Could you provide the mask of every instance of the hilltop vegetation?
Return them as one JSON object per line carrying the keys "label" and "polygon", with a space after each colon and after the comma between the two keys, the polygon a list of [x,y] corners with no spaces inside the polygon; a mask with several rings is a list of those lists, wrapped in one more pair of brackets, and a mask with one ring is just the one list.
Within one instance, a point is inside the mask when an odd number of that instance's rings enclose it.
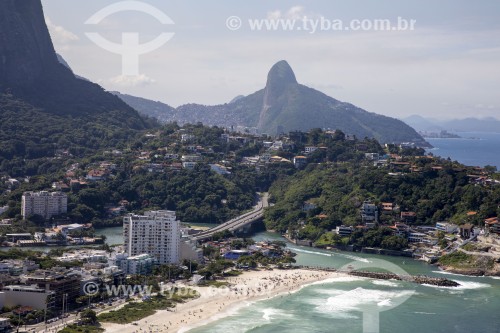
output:
{"label": "hilltop vegetation", "polygon": [[138,112],[96,84],[76,78],[71,70],[59,63],[44,17],[41,1],[22,1],[6,0],[0,2],[0,29],[2,33],[0,47],[0,143],[0,172],[8,173],[12,177],[37,175],[53,173],[61,167],[60,161],[55,160],[58,152],[66,151],[73,156],[86,157],[105,147],[126,147],[141,131],[157,126],[157,122],[141,117]]}
{"label": "hilltop vegetation", "polygon": [[[413,225],[431,225],[440,221],[449,221],[459,224],[467,222],[478,224],[486,218],[499,214],[500,186],[483,186],[472,183],[468,175],[475,170],[450,161],[414,156],[418,151],[407,150],[401,156],[406,162],[405,171],[401,172],[397,163],[384,167],[375,167],[372,161],[357,159],[353,156],[341,163],[337,160],[327,159],[335,163],[309,164],[306,169],[286,178],[281,178],[272,185],[269,191],[274,205],[265,212],[265,223],[268,228],[293,235],[299,239],[319,240],[320,244],[360,243],[358,235],[354,233],[350,240],[343,240],[333,235],[325,233],[341,225],[355,226],[361,224],[360,208],[365,200],[369,200],[378,206],[383,202],[393,203],[402,212],[408,211],[417,213]],[[399,212],[386,215],[380,213],[380,223],[388,226],[400,220]],[[329,146],[321,153],[326,156],[333,155],[333,147]],[[306,202],[314,204],[310,209],[303,209]],[[477,212],[469,216],[467,212]],[[363,246],[376,246],[371,243]],[[393,244],[392,248],[400,246]]]}
{"label": "hilltop vegetation", "polygon": [[[254,168],[238,164],[242,157],[258,153],[262,148],[262,144],[257,142],[240,143],[221,140],[224,130],[216,127],[211,128],[200,125],[189,125],[181,128],[173,123],[152,132],[128,132],[127,140],[100,140],[97,135],[87,141],[96,140],[96,148],[70,149],[68,154],[55,157],[34,156],[30,160],[20,151],[12,151],[12,155],[1,163],[9,177],[29,177],[28,182],[22,182],[9,190],[4,182],[0,183],[0,188],[5,194],[0,199],[0,206],[9,205],[8,211],[3,216],[17,219],[11,227],[11,231],[36,231],[44,221],[36,218],[21,222],[21,196],[24,191],[49,190],[54,182],[66,186],[68,197],[68,212],[65,216],[78,223],[92,222],[96,227],[121,224],[122,220],[120,216],[124,211],[135,212],[157,209],[175,210],[179,219],[186,222],[220,223],[238,215],[255,204],[255,192],[267,189],[276,178],[296,172],[292,164],[271,165],[257,173]],[[226,158],[231,161],[229,174],[221,175],[210,170],[209,163],[216,163]],[[200,161],[193,169],[183,168],[181,161],[183,155],[195,155]],[[98,181],[89,181],[84,178],[93,170],[106,170],[106,177]],[[188,133],[192,138],[189,143],[181,144],[182,133]],[[110,208],[119,207],[119,202],[125,202],[119,214],[110,213]],[[193,146],[198,147],[202,153],[190,151]],[[77,181],[79,186],[70,186],[71,180]],[[47,131],[47,140],[56,140],[55,136],[51,137]],[[27,142],[38,148],[41,144]]]}

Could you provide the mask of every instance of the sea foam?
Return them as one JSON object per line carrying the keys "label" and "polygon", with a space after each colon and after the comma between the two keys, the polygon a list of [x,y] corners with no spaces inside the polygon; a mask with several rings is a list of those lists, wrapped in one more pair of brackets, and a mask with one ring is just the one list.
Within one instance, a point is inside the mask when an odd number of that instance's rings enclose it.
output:
{"label": "sea foam", "polygon": [[455,287],[435,286],[436,285],[423,284],[423,286],[440,289],[457,290],[470,290],[487,288],[491,287],[491,285],[486,283],[482,283],[469,281],[453,280],[454,281],[460,284],[460,286]]}
{"label": "sea foam", "polygon": [[324,304],[316,307],[317,311],[322,313],[329,314],[335,317],[341,317],[345,318],[345,315],[354,312],[361,312],[364,310],[371,308],[378,308],[382,311],[386,308],[393,306],[393,301],[394,301],[401,297],[408,297],[415,293],[411,290],[391,291],[387,291],[359,288],[357,288],[329,298],[328,298]]}
{"label": "sea foam", "polygon": [[392,281],[384,280],[374,280],[373,279],[372,284],[382,286],[393,287],[397,287],[400,285],[397,283]]}

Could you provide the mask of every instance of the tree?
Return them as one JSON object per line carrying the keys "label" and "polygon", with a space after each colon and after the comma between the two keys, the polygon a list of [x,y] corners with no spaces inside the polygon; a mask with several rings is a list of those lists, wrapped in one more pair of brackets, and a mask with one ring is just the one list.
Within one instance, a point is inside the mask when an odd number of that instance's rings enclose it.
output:
{"label": "tree", "polygon": [[484,168],[487,172],[492,174],[497,172],[497,168],[496,166],[486,165]]}
{"label": "tree", "polygon": [[257,263],[254,257],[250,256],[241,256],[237,261],[238,265],[241,266],[247,266],[253,268],[257,267]]}
{"label": "tree", "polygon": [[408,246],[408,241],[405,239],[401,237],[397,236],[387,236],[389,237],[385,237],[381,243],[381,247],[385,249],[398,251],[402,250]]}
{"label": "tree", "polygon": [[80,317],[85,324],[92,325],[97,325],[98,323],[96,312],[90,309],[85,309],[80,313]]}

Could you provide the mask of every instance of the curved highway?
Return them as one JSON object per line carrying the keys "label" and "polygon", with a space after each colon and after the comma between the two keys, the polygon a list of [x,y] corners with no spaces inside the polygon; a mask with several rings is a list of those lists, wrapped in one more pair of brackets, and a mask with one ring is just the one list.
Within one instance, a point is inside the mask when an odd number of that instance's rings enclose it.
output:
{"label": "curved highway", "polygon": [[198,241],[210,238],[216,233],[226,231],[235,231],[244,227],[262,218],[264,212],[264,208],[268,206],[268,193],[266,192],[259,196],[259,200],[256,206],[251,211],[230,220],[226,222],[215,227],[192,236],[192,240]]}

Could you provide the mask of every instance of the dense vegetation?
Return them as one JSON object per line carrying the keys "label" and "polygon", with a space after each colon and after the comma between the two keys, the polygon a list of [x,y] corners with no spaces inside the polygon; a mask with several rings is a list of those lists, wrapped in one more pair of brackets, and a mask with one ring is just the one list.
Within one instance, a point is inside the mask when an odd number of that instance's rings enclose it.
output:
{"label": "dense vegetation", "polygon": [[[387,170],[365,165],[350,164],[311,166],[306,170],[286,179],[282,179],[274,184],[270,191],[276,205],[266,213],[268,226],[273,229],[284,231],[300,220],[308,220],[310,225],[324,229],[329,229],[342,224],[354,225],[361,220],[359,209],[364,200],[371,199],[376,203],[385,202],[395,202],[400,206],[402,211],[414,211],[418,214],[416,224],[428,224],[448,220],[463,222],[468,211],[480,212],[473,219],[479,221],[497,214],[500,191],[498,187],[490,188],[478,186],[469,183],[466,172],[455,172],[451,162],[442,170],[436,171],[426,167],[422,173],[413,173],[402,176],[389,175]],[[301,210],[304,202],[312,199],[318,208],[307,213]],[[320,221],[315,216],[323,212],[327,217]]]}
{"label": "dense vegetation", "polygon": [[[269,190],[275,205],[267,210],[265,217],[267,228],[282,232],[289,231],[294,237],[316,241],[318,246],[356,244],[362,246],[377,246],[395,249],[406,246],[383,229],[373,236],[375,242],[354,235],[349,239],[343,239],[327,232],[342,224],[357,225],[360,221],[359,207],[366,200],[395,203],[403,211],[413,211],[417,213],[415,224],[429,224],[445,220],[461,223],[467,221],[478,223],[484,219],[498,214],[500,187],[475,186],[468,177],[469,170],[461,165],[450,161],[440,161],[440,169],[433,168],[435,160],[421,157],[423,149],[400,149],[393,145],[385,149],[374,139],[352,140],[339,130],[334,133],[313,129],[308,133],[290,132],[287,149],[273,150],[272,154],[291,160],[308,146],[321,147],[307,156],[308,166],[303,170],[297,170],[291,162],[271,163],[257,169],[240,163],[244,157],[259,155],[268,152],[261,141],[252,139],[245,142],[223,140],[224,129],[199,124],[180,127],[175,122],[149,131],[122,130],[117,125],[92,118],[88,121],[46,113],[6,95],[0,95],[0,139],[0,173],[4,180],[10,177],[27,177],[17,187],[9,188],[1,181],[0,188],[6,195],[0,197],[0,206],[9,205],[5,217],[16,218],[8,230],[34,232],[44,226],[45,221],[33,217],[26,221],[21,219],[20,212],[21,195],[24,191],[49,189],[53,182],[68,182],[67,172],[71,171],[73,179],[84,179],[88,172],[103,163],[112,164],[113,168],[108,177],[101,181],[89,181],[83,186],[68,189],[68,216],[74,222],[92,222],[96,227],[121,223],[122,217],[108,213],[110,208],[125,200],[127,211],[139,212],[154,209],[173,209],[183,222],[221,223],[253,207],[256,192]],[[421,171],[400,173],[394,166],[376,167],[364,157],[366,152],[382,154],[391,153],[401,155]],[[193,155],[193,149],[197,150],[200,163],[192,170],[172,166],[180,163],[180,155]],[[210,170],[209,163],[226,163],[231,174],[220,175]],[[395,215],[381,215],[381,223],[390,224],[395,221]],[[304,212],[303,207],[306,201],[313,202],[316,208]],[[182,142],[181,136],[189,133],[188,142]],[[469,211],[479,212],[472,217],[466,216]],[[41,123],[34,123],[31,119],[39,119]]]}
{"label": "dense vegetation", "polygon": [[101,114],[87,115],[83,118],[69,115],[64,116],[46,112],[22,101],[15,99],[10,95],[0,94],[0,173],[4,172],[13,177],[51,174],[60,171],[63,165],[61,159],[56,158],[56,153],[66,151],[73,156],[80,157],[93,155],[100,149],[107,147],[114,147],[118,149],[124,149],[142,133],[132,129],[123,130],[127,127],[127,119],[121,119],[119,111],[109,111],[105,115]]}
{"label": "dense vegetation", "polygon": [[[130,132],[130,137],[122,133],[123,138],[113,141],[111,137],[101,138],[94,132],[91,139],[83,135],[82,142],[90,146],[95,139],[95,147],[82,149],[70,149],[71,154],[55,158],[23,155],[28,145],[40,146],[36,142],[30,143],[27,133],[25,142],[5,141],[5,151],[13,155],[3,160],[2,165],[7,169],[9,177],[23,176],[29,178],[7,192],[0,200],[0,205],[10,206],[4,216],[18,219],[8,228],[10,232],[38,232],[44,221],[34,217],[26,221],[21,221],[21,196],[24,191],[48,190],[54,182],[63,181],[68,184],[67,170],[71,169],[72,179],[83,179],[89,170],[98,168],[102,162],[114,164],[113,170],[107,179],[95,182],[87,181],[84,187],[70,188],[68,194],[68,216],[73,222],[82,223],[91,222],[97,227],[122,223],[122,218],[109,215],[108,209],[123,200],[127,201],[126,210],[137,212],[154,209],[164,209],[175,210],[182,221],[188,222],[221,223],[252,207],[255,201],[255,191],[266,190],[274,180],[281,176],[292,174],[295,170],[292,164],[273,165],[258,173],[250,167],[234,164],[230,174],[223,176],[211,171],[208,163],[216,163],[227,156],[240,161],[242,157],[260,153],[263,144],[255,143],[244,144],[221,141],[222,129],[215,127],[211,128],[200,125],[191,125],[181,128],[175,124],[170,124],[150,136],[144,136],[145,132],[138,133]],[[181,133],[189,133],[194,137],[190,145],[202,146],[206,148],[201,157],[203,161],[192,170],[168,167],[179,160],[181,155],[193,154],[179,143]],[[51,142],[58,141],[60,133],[47,133],[47,140]],[[169,153],[178,155],[177,160],[165,159],[167,148]],[[158,165],[162,171],[152,172],[147,167],[151,164]],[[138,159],[138,154],[145,151],[147,161]],[[120,154],[115,156],[109,152],[113,149],[120,150]],[[2,181],[0,190],[8,190],[7,185]],[[20,150],[11,150],[16,144]],[[45,129],[51,131],[48,124]],[[74,133],[67,137],[69,141]]]}
{"label": "dense vegetation", "polygon": [[438,262],[439,264],[448,268],[459,269],[468,269],[489,270],[494,267],[494,259],[489,257],[481,256],[475,256],[458,251],[453,253],[448,254],[441,257]]}
{"label": "dense vegetation", "polygon": [[[382,202],[391,202],[398,206],[400,210],[416,212],[415,225],[432,224],[441,221],[450,221],[459,224],[467,222],[478,224],[486,218],[499,214],[500,186],[489,187],[472,184],[468,175],[472,170],[452,161],[439,160],[440,168],[434,168],[437,160],[418,157],[423,153],[416,150],[398,151],[419,171],[400,173],[396,166],[376,167],[370,162],[356,157],[356,153],[349,151],[348,143],[332,142],[326,145],[328,149],[314,154],[323,154],[319,160],[335,163],[309,164],[307,168],[289,177],[279,179],[271,186],[270,193],[275,205],[266,211],[265,220],[267,228],[283,232],[288,231],[294,238],[316,240],[318,246],[353,244],[363,246],[375,246],[394,249],[403,248],[406,244],[399,244],[395,238],[384,239],[392,234],[382,229],[374,232],[380,234],[361,237],[355,233],[351,238],[345,239],[327,232],[340,225],[348,225],[355,226],[361,224],[360,207],[365,200],[369,200],[378,205]],[[394,213],[387,215],[380,214],[380,220],[382,224],[390,225],[399,220],[399,215]],[[303,209],[306,202],[314,203],[315,208],[308,210]],[[467,216],[469,211],[477,212],[477,215]],[[339,157],[350,157],[339,161]],[[370,151],[377,151],[373,146]],[[344,150],[340,155],[338,149]]]}

